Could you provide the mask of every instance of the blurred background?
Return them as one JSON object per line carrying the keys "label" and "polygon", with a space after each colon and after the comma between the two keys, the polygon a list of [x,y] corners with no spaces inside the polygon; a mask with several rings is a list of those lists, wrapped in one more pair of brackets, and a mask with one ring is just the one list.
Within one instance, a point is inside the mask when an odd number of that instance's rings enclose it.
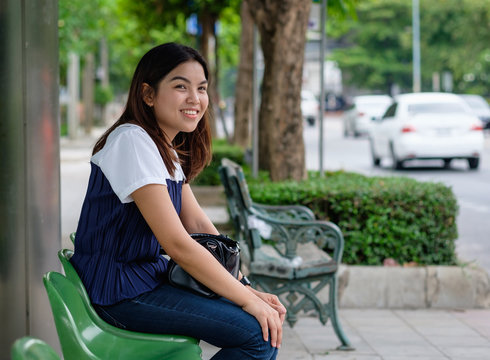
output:
{"label": "blurred background", "polygon": [[[304,50],[301,79],[293,79],[295,73],[279,74],[300,85],[301,95],[289,91],[300,106],[300,112],[293,106],[287,116],[294,118],[299,115],[304,146],[304,163],[298,162],[296,168],[304,167],[305,171],[346,170],[373,176],[404,176],[423,181],[442,182],[455,192],[459,204],[457,251],[461,261],[478,263],[490,272],[490,228],[487,220],[490,215],[490,167],[489,163],[490,91],[490,2],[483,0],[412,1],[408,0],[332,0],[327,2],[313,1],[308,10],[306,32],[290,35],[303,38]],[[254,151],[262,161],[263,146],[254,149],[253,126],[254,117],[259,117],[256,123],[259,133],[267,133],[266,123],[272,121],[259,110],[262,96],[271,89],[261,88],[268,52],[264,52],[263,32],[256,32],[258,5],[253,1],[178,1],[150,0],[139,2],[124,0],[75,0],[59,2],[60,119],[62,140],[72,141],[89,134],[96,136],[119,117],[135,64],[148,49],[162,42],[176,41],[198,48],[208,60],[212,74],[210,91],[215,117],[212,125],[214,137],[244,150],[251,167]],[[387,108],[398,104],[397,95],[421,91],[421,101],[430,114],[422,116],[430,126],[421,126],[420,115],[399,115],[403,106],[412,108],[418,104],[398,105],[398,113],[387,116],[395,122],[384,121]],[[458,95],[465,103],[454,108],[442,100],[432,101],[432,92]],[[79,206],[81,198],[72,199],[74,192],[62,191],[69,200],[63,207]],[[260,163],[260,169],[274,172],[273,163]],[[325,30],[322,35],[322,8],[326,3]],[[68,233],[77,224],[74,218],[62,233]],[[297,46],[289,37],[281,46]],[[294,173],[275,176],[279,178],[296,178]],[[298,2],[289,12],[300,11],[302,4]],[[71,171],[67,162],[61,171]],[[423,155],[415,150],[428,148]],[[269,21],[280,15],[271,13]],[[285,41],[276,37],[271,43]],[[449,102],[461,102],[449,96]]]}
{"label": "blurred background", "polygon": [[[81,82],[77,97],[81,104],[79,110],[80,125],[88,132],[93,125],[104,125],[117,117],[117,106],[123,103],[135,65],[144,52],[161,42],[176,41],[201,49],[213,70],[214,85],[212,89],[215,105],[232,113],[240,58],[240,39],[244,18],[241,14],[241,1],[175,1],[153,0],[138,2],[123,0],[75,0],[59,2],[60,90],[62,135],[68,135],[68,114],[67,105],[70,99],[70,76]],[[353,96],[368,94],[383,94],[392,95],[413,90],[413,32],[412,0],[359,0],[349,2],[355,10],[345,13],[337,12],[334,6],[339,1],[330,1],[326,28],[325,95],[321,105],[328,111],[344,110],[353,104]],[[485,0],[445,0],[435,2],[421,1],[419,7],[420,37],[418,45],[421,54],[419,91],[438,91],[475,94],[488,98],[490,85],[489,2]],[[303,89],[312,93],[318,98],[320,91],[319,31],[320,25],[320,3],[313,1],[310,12],[303,68]],[[264,66],[259,61],[258,77]]]}

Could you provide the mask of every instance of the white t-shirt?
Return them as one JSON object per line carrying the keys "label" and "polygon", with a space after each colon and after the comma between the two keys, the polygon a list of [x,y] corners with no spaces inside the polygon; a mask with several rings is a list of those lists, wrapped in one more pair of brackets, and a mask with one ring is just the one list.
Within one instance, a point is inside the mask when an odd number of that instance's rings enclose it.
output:
{"label": "white t-shirt", "polygon": [[92,156],[91,160],[95,165],[99,166],[109,182],[114,192],[118,197],[122,203],[128,203],[134,201],[131,196],[134,191],[148,184],[158,184],[167,185],[167,180],[179,182],[184,181],[185,177],[182,169],[179,163],[175,163],[176,167],[175,176],[171,176],[165,165],[156,145],[146,131],[138,125],[130,124],[125,124],[116,128],[108,137],[105,146],[98,152]]}

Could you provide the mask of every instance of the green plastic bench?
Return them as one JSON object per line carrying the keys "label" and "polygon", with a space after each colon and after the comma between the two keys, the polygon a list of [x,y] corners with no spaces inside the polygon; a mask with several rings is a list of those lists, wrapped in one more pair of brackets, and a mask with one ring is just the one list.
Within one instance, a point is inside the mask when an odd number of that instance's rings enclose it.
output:
{"label": "green plastic bench", "polygon": [[[224,158],[219,169],[220,177],[225,191],[228,207],[235,231],[235,235],[240,244],[244,270],[254,285],[280,297],[287,310],[287,320],[292,328],[297,321],[299,312],[315,309],[320,321],[324,324],[331,319],[334,330],[341,343],[339,350],[354,350],[339,323],[337,305],[337,272],[342,256],[344,244],[343,236],[339,228],[331,222],[315,220],[315,216],[309,208],[300,205],[284,206],[270,206],[254,203],[251,199],[243,172],[239,165],[226,158]],[[328,285],[328,300],[322,301],[317,294]],[[322,249],[329,249],[328,253]]]}
{"label": "green plastic bench", "polygon": [[30,336],[26,336],[16,340],[12,346],[11,351],[11,360],[60,360],[60,358],[51,346],[45,342],[39,339]]}
{"label": "green plastic bench", "polygon": [[142,360],[194,360],[201,359],[201,350],[196,339],[182,336],[149,334],[129,331],[112,326],[102,320],[97,314],[85,296],[80,293],[80,286],[76,287],[73,283],[73,278],[69,279],[58,272],[48,272],[43,279],[51,306],[54,319],[63,354],[65,360],[104,360],[108,359],[131,360],[137,359]]}

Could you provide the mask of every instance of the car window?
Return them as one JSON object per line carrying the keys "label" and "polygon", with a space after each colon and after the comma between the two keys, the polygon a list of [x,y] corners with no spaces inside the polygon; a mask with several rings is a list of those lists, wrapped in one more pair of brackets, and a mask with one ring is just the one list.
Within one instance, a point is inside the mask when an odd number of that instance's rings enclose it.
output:
{"label": "car window", "polygon": [[444,102],[442,103],[434,103],[412,104],[408,105],[407,111],[411,115],[422,113],[457,113],[466,112],[466,110],[461,104],[455,103]]}
{"label": "car window", "polygon": [[462,97],[472,108],[479,109],[485,109],[489,108],[489,106],[487,102],[481,97],[475,96],[462,96]]}
{"label": "car window", "polygon": [[397,103],[393,103],[386,111],[382,118],[383,119],[390,117],[394,117],[394,116],[396,112],[397,107]]}

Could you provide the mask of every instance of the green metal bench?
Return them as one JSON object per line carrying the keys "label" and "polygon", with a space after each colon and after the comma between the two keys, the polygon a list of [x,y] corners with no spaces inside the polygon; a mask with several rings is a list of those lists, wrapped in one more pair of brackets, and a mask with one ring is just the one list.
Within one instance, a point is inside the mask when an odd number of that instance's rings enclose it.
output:
{"label": "green metal bench", "polygon": [[91,304],[86,291],[76,271],[69,261],[73,251],[63,249],[58,254],[67,277],[57,272],[49,272],[44,277],[44,284],[46,288],[62,349],[64,360],[81,360],[85,359],[98,360],[112,359],[167,360],[200,360],[202,351],[196,339],[183,336],[142,333],[124,330],[113,326],[105,322],[100,318]]}
{"label": "green metal bench", "polygon": [[[236,232],[235,237],[240,242],[243,271],[248,274],[253,284],[267,292],[275,294],[281,298],[287,310],[286,320],[292,328],[296,322],[298,313],[314,309],[323,325],[330,317],[335,332],[341,343],[339,350],[354,350],[342,329],[337,312],[337,272],[342,256],[344,243],[343,236],[339,228],[331,222],[315,220],[315,216],[309,208],[297,205],[289,206],[270,206],[254,203],[251,199],[243,172],[240,166],[228,159],[223,159],[219,171],[224,188],[231,219]],[[324,304],[317,294],[328,285],[328,300]],[[328,254],[322,250],[326,247],[330,250]]]}

